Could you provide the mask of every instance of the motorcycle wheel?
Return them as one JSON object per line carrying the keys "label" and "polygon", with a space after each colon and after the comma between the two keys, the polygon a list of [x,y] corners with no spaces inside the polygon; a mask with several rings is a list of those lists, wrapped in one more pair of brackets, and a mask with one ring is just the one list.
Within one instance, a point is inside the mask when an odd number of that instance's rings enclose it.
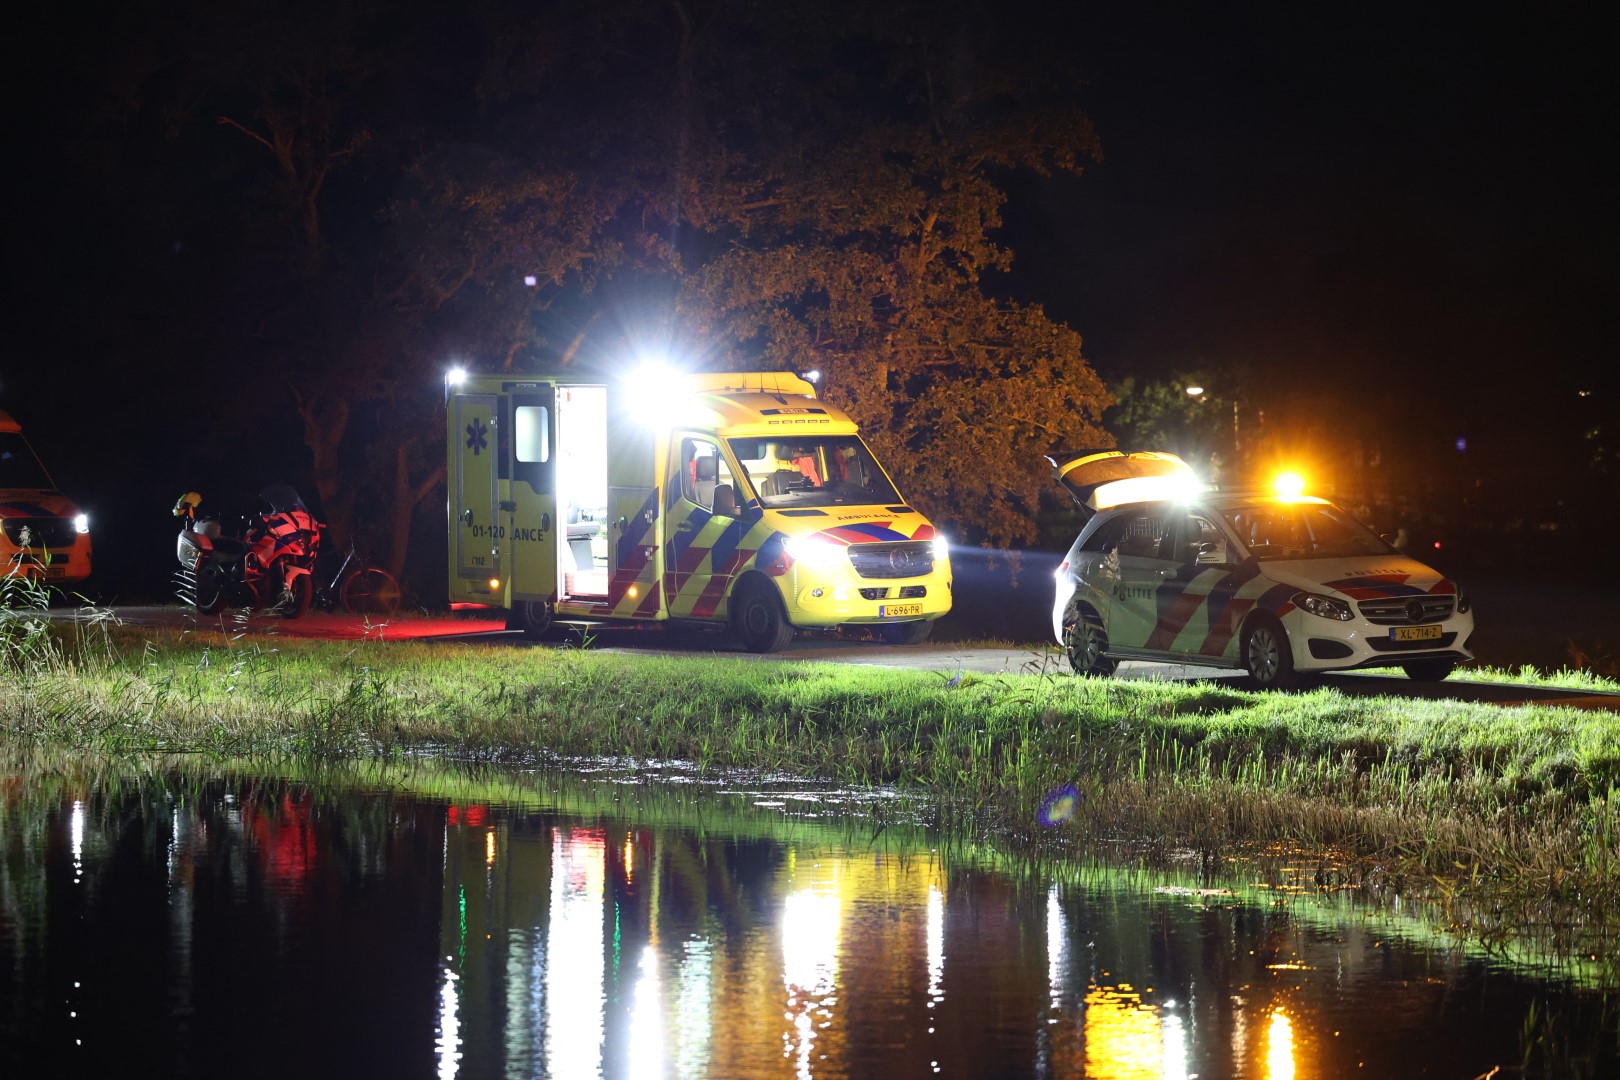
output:
{"label": "motorcycle wheel", "polygon": [[346,577],[340,589],[340,601],[345,610],[352,614],[393,616],[400,607],[400,587],[391,574],[379,568],[369,567]]}
{"label": "motorcycle wheel", "polygon": [[296,619],[302,617],[309,609],[312,597],[312,584],[310,574],[300,574],[295,578],[284,592],[278,605],[278,613],[285,619]]}
{"label": "motorcycle wheel", "polygon": [[197,612],[204,615],[214,615],[225,607],[226,595],[224,584],[216,568],[206,564],[195,573],[192,601]]}

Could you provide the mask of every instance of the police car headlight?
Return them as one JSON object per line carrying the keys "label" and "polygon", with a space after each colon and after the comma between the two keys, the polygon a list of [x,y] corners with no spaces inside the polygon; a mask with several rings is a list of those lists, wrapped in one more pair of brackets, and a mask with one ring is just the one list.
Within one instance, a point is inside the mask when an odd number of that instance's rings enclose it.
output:
{"label": "police car headlight", "polygon": [[1455,608],[1456,613],[1463,614],[1470,612],[1472,607],[1471,600],[1467,593],[1459,586],[1456,599]]}
{"label": "police car headlight", "polygon": [[950,546],[948,538],[944,533],[936,533],[932,541],[933,558],[937,561],[945,561],[949,559]]}
{"label": "police car headlight", "polygon": [[79,534],[87,534],[89,531],[89,519],[87,514],[79,513],[73,520],[75,532]]}
{"label": "police car headlight", "polygon": [[790,537],[784,542],[784,549],[793,560],[809,567],[829,567],[845,557],[846,548],[818,535]]}
{"label": "police car headlight", "polygon": [[1305,611],[1316,616],[1348,622],[1353,616],[1348,604],[1339,599],[1301,592],[1293,597],[1293,604]]}

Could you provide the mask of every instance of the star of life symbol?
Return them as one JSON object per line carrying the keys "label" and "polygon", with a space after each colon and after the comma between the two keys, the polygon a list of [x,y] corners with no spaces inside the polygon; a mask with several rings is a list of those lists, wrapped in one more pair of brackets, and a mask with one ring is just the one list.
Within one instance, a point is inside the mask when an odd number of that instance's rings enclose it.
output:
{"label": "star of life symbol", "polygon": [[465,427],[467,435],[466,445],[477,457],[487,446],[487,427],[479,417],[475,419]]}

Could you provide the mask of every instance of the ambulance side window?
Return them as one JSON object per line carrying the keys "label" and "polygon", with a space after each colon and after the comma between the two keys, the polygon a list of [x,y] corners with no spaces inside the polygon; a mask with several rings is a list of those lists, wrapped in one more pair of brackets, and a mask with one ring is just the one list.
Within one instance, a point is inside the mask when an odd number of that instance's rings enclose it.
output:
{"label": "ambulance side window", "polygon": [[680,450],[680,489],[683,497],[707,510],[728,516],[737,516],[736,486],[728,465],[717,444],[711,440],[687,437],[682,439]]}

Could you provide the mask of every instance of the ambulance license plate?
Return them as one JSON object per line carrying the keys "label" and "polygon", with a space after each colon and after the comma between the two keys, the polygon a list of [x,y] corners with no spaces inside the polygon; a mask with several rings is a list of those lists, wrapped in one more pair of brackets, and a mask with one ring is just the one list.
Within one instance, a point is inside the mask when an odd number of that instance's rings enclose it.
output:
{"label": "ambulance license plate", "polygon": [[60,579],[65,577],[67,572],[67,568],[60,566],[47,566],[45,575],[48,580]]}
{"label": "ambulance license plate", "polygon": [[894,604],[880,605],[879,612],[880,616],[889,617],[914,616],[922,615],[922,605],[918,603],[905,603],[901,604]]}
{"label": "ambulance license plate", "polygon": [[1391,629],[1391,640],[1395,642],[1404,642],[1437,640],[1442,637],[1442,627],[1438,625],[1428,625],[1424,626],[1396,627]]}

